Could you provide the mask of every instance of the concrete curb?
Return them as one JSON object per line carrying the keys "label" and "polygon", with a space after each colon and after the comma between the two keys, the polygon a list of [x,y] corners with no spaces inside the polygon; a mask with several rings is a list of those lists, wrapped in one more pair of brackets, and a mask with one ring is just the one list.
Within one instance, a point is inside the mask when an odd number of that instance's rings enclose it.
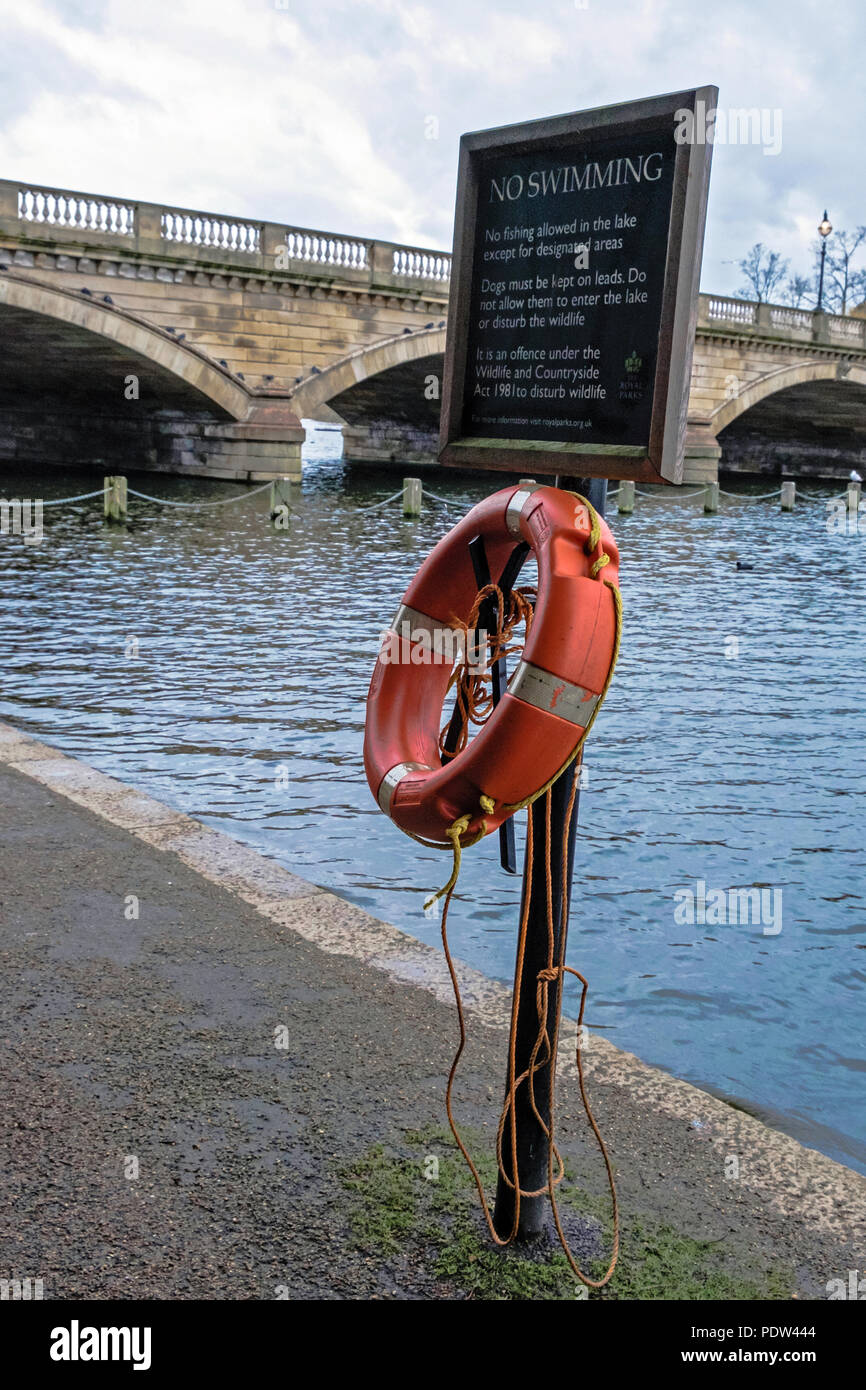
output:
{"label": "concrete curb", "polygon": [[[6,725],[0,723],[0,761],[157,849],[175,854],[188,868],[242,900],[281,928],[291,931],[328,953],[348,956],[388,975],[394,982],[421,988],[449,1005],[454,998],[442,953],[287,870],[251,848]],[[711,1144],[717,1154],[720,1174],[729,1155],[739,1158],[739,1182],[781,1217],[848,1239],[866,1239],[866,1178],[697,1088],[648,1065],[594,1034],[584,1052],[586,1076],[596,1086],[620,1088],[637,1107],[681,1121],[687,1132],[684,1143]],[[464,1004],[476,1023],[498,1029],[509,1027],[511,990],[458,962]],[[574,1075],[575,1024],[568,1019],[563,1024],[560,1063],[564,1075]]]}

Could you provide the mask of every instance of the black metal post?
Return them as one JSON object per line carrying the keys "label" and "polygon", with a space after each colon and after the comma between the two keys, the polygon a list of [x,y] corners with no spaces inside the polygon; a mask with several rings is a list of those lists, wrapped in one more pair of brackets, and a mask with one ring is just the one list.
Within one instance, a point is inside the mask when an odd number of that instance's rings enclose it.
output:
{"label": "black metal post", "polygon": [[820,270],[817,306],[817,312],[823,312],[823,290],[826,248],[826,238],[823,238],[821,245]]}
{"label": "black metal post", "polygon": [[[532,874],[524,873],[522,911],[530,894],[530,909],[525,956],[519,980],[515,977],[515,988],[520,988],[520,1004],[516,1028],[516,1076],[526,1070],[538,1031],[536,992],[538,972],[547,965],[548,943],[546,864],[548,848],[546,797],[539,798],[530,809],[534,849]],[[575,763],[551,786],[550,849],[554,960],[558,957],[568,927],[562,913],[563,877],[570,903],[579,795],[576,791],[567,845],[563,856],[565,818],[578,768]],[[518,1089],[515,1107],[518,1178],[520,1189],[533,1192],[545,1187],[548,1180],[548,1140],[531,1107],[528,1087],[524,1084]],[[547,1197],[521,1198],[517,1239],[530,1240],[544,1233]],[[499,1175],[493,1220],[498,1235],[508,1236],[513,1226],[515,1193]],[[557,485],[583,494],[602,516],[605,509],[607,479],[557,478]],[[554,1059],[536,1072],[535,1103],[544,1122],[549,1124],[547,1065],[556,1064]],[[552,1039],[560,1006],[560,983],[549,984],[547,1029]],[[511,1122],[509,1117],[503,1135],[503,1163],[511,1181],[516,1180],[511,1168]]]}

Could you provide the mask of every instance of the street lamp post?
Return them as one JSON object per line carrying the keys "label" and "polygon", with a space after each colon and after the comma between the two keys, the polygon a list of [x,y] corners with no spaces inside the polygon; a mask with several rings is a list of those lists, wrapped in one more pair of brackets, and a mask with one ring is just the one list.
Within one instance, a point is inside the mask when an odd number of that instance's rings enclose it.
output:
{"label": "street lamp post", "polygon": [[828,220],[826,208],[822,220],[817,229],[822,239],[821,248],[819,283],[817,306],[817,312],[823,312],[823,294],[824,272],[827,238],[832,231],[832,227]]}

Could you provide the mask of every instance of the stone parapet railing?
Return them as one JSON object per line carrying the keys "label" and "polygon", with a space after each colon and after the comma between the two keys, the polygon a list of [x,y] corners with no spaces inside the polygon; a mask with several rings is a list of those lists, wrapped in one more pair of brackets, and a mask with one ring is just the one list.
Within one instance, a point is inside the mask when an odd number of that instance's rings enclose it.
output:
{"label": "stone parapet railing", "polygon": [[[289,278],[401,292],[446,301],[450,284],[451,258],[448,253],[406,245],[102,195],[96,195],[0,179],[0,237],[26,250],[109,255],[156,264],[177,263],[195,268]],[[698,331],[812,344],[857,353],[866,351],[866,319],[701,293],[697,321]]]}
{"label": "stone parapet railing", "polygon": [[842,316],[815,310],[763,303],[706,294],[699,296],[698,331],[724,333],[740,336],[777,339],[866,353],[866,318],[855,316]]}
{"label": "stone parapet railing", "polygon": [[30,250],[63,250],[185,264],[203,268],[224,268],[233,272],[295,277],[416,293],[446,299],[451,269],[451,255],[435,250],[157,204],[0,180],[0,236]]}

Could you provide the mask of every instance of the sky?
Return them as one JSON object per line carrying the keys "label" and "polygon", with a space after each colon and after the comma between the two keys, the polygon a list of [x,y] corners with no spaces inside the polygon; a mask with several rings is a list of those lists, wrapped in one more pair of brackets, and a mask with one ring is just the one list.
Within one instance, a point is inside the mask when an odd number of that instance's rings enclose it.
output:
{"label": "sky", "polygon": [[791,270],[807,274],[815,230],[826,205],[835,228],[866,223],[866,86],[862,79],[866,21],[864,0],[497,0],[148,0],[0,0],[0,177],[438,248],[451,246],[458,143],[461,133],[710,83],[720,87],[720,109],[755,108],[764,113],[764,136],[756,143],[716,144],[701,288],[732,295],[743,285],[737,263],[757,240],[791,258]]}

